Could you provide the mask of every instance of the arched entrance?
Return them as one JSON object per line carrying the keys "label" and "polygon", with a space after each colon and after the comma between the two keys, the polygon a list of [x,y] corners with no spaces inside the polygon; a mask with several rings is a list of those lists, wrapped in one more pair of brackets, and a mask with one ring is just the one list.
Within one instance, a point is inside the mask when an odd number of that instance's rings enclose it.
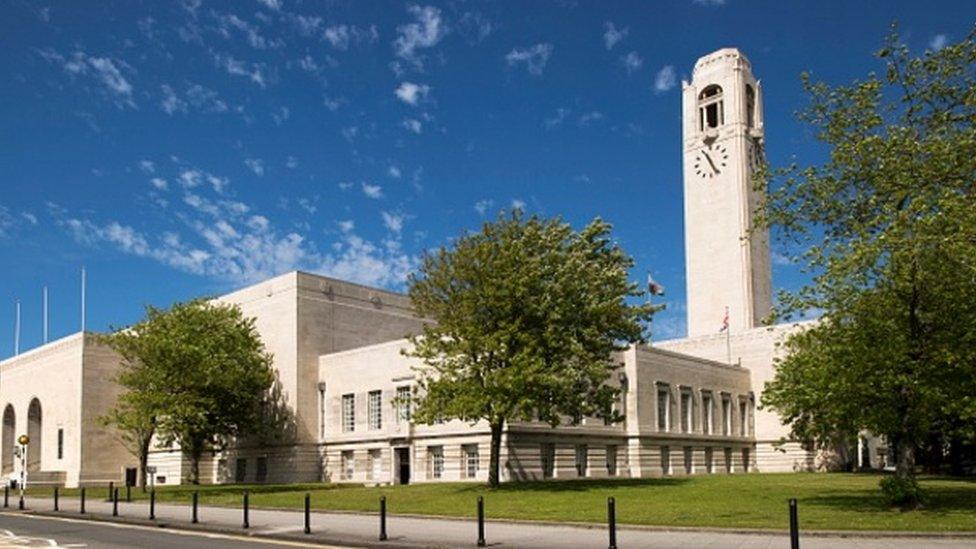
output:
{"label": "arched entrance", "polygon": [[42,450],[42,412],[41,405],[38,399],[34,397],[31,401],[28,408],[28,423],[27,434],[29,438],[29,443],[27,455],[27,471],[36,471],[40,470]]}
{"label": "arched entrance", "polygon": [[9,404],[4,409],[2,424],[2,436],[0,436],[0,472],[5,475],[13,471],[15,459],[14,455],[16,419],[13,405]]}

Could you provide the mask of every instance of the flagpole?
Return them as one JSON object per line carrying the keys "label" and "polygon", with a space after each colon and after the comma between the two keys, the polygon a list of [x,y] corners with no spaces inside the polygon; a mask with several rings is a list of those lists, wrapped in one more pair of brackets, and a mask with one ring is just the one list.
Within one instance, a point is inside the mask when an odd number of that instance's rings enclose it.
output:
{"label": "flagpole", "polygon": [[48,287],[44,285],[43,290],[43,342],[44,344],[48,343],[49,335],[48,307]]}
{"label": "flagpole", "polygon": [[84,333],[86,329],[86,271],[83,266],[81,269],[81,332]]}
{"label": "flagpole", "polygon": [[19,300],[16,301],[15,326],[14,351],[15,356],[19,355],[20,346],[21,318],[21,305]]}

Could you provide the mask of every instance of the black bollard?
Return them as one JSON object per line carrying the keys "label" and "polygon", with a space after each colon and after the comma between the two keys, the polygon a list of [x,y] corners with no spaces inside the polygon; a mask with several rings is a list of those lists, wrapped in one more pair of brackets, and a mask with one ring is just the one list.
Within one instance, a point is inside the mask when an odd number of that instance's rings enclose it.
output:
{"label": "black bollard", "polygon": [[194,491],[192,494],[192,523],[198,523],[198,492]]}
{"label": "black bollard", "polygon": [[9,505],[9,486],[5,486],[4,489],[4,500],[3,507],[8,509]]}
{"label": "black bollard", "polygon": [[107,498],[110,502],[112,500],[114,491],[114,482],[110,482],[108,488],[108,494]]}
{"label": "black bollard", "polygon": [[792,497],[789,501],[790,540],[790,545],[791,549],[799,549],[798,515],[797,510],[797,500]]}
{"label": "black bollard", "polygon": [[311,534],[310,519],[310,494],[306,492],[304,500],[304,534]]}
{"label": "black bollard", "polygon": [[55,486],[53,495],[54,501],[54,511],[59,511],[59,490],[57,486]]}
{"label": "black bollard", "polygon": [[617,549],[616,536],[616,524],[615,501],[614,497],[608,497],[608,517],[609,539],[609,549]]}
{"label": "black bollard", "polygon": [[84,514],[85,512],[85,499],[86,491],[84,487],[82,487],[80,491],[80,511],[79,509],[80,514]]}
{"label": "black bollard", "polygon": [[482,496],[478,496],[477,505],[478,538],[477,542],[477,546],[482,547],[486,546],[484,523],[484,500]]}
{"label": "black bollard", "polygon": [[386,499],[383,495],[380,499],[380,529],[379,540],[384,541],[388,539],[386,528]]}
{"label": "black bollard", "polygon": [[246,491],[244,491],[243,496],[243,523],[242,527],[245,529],[249,529],[249,493]]}
{"label": "black bollard", "polygon": [[149,519],[151,520],[155,520],[155,510],[156,496],[154,488],[150,490],[150,496]]}
{"label": "black bollard", "polygon": [[112,514],[113,518],[118,516],[118,488],[113,488],[112,498],[113,510]]}
{"label": "black bollard", "polygon": [[25,508],[24,494],[21,491],[19,498],[19,502],[18,506],[19,510],[24,510]]}
{"label": "black bollard", "polygon": [[131,486],[128,484],[126,484],[126,502],[131,502]]}

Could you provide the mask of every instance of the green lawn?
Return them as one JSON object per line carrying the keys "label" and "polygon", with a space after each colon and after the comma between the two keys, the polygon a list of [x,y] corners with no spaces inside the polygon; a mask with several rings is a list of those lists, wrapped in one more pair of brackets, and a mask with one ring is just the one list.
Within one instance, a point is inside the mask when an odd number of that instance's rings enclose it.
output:
{"label": "green lawn", "polygon": [[[387,496],[389,513],[474,517],[477,495],[485,496],[487,517],[555,521],[605,522],[607,496],[616,497],[618,522],[643,525],[787,529],[787,501],[791,496],[798,499],[801,528],[843,530],[954,531],[976,531],[976,479],[921,477],[920,482],[928,497],[924,510],[902,512],[886,507],[880,497],[877,475],[802,473],[798,474],[762,474],[606,481],[573,481],[507,484],[493,491],[482,485],[451,483],[370,488],[315,484],[297,485],[227,485],[199,487],[201,504],[240,505],[242,491],[249,490],[252,507],[302,507],[304,493],[309,490],[314,509],[376,511],[380,495]],[[189,501],[193,487],[160,488],[157,493],[158,501]],[[88,497],[106,498],[106,489],[88,488]],[[62,491],[65,497],[77,496],[77,490]],[[134,488],[133,498],[146,498]],[[50,493],[47,489],[39,489],[35,493]]]}

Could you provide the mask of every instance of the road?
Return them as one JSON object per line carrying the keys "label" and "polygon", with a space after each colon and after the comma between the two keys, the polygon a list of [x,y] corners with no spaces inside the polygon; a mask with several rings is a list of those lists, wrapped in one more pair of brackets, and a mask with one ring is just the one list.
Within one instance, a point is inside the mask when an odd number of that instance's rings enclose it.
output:
{"label": "road", "polygon": [[[31,516],[30,511],[51,513],[54,504],[49,500],[35,499],[29,502],[27,515],[12,511],[0,512],[0,528],[12,532],[7,546],[26,546],[17,539],[28,537],[51,539],[61,546],[114,547],[263,547],[306,546],[313,543],[345,547],[424,548],[475,547],[476,527],[475,521],[395,516],[388,517],[389,541],[377,541],[378,520],[375,515],[333,513],[311,513],[311,534],[303,534],[302,512],[279,510],[251,509],[249,530],[241,529],[241,509],[201,506],[199,510],[200,525],[191,525],[189,507],[185,505],[161,504],[157,506],[155,527],[146,520],[148,508],[146,502],[119,503],[119,520],[145,523],[120,525],[86,521],[84,517],[111,520],[111,504],[103,500],[89,499],[86,515],[79,515],[77,500],[62,499],[61,513],[55,518]],[[709,548],[778,549],[790,546],[786,534],[674,530],[652,530],[621,527],[617,539],[619,548]],[[488,547],[538,549],[587,549],[608,547],[607,528],[489,521],[485,524]],[[904,537],[829,537],[800,535],[803,549],[907,549],[923,546],[929,549],[976,548],[976,538]],[[277,537],[282,540],[254,539],[239,535],[245,533]],[[225,532],[221,535],[201,533],[200,528]],[[194,532],[176,532],[180,527]]]}
{"label": "road", "polygon": [[31,547],[53,547],[107,549],[128,549],[136,547],[151,549],[223,549],[227,548],[256,549],[281,549],[287,547],[304,547],[308,544],[287,541],[263,540],[236,536],[198,532],[163,530],[159,528],[89,521],[81,519],[45,517],[12,513],[0,513],[0,549]]}

